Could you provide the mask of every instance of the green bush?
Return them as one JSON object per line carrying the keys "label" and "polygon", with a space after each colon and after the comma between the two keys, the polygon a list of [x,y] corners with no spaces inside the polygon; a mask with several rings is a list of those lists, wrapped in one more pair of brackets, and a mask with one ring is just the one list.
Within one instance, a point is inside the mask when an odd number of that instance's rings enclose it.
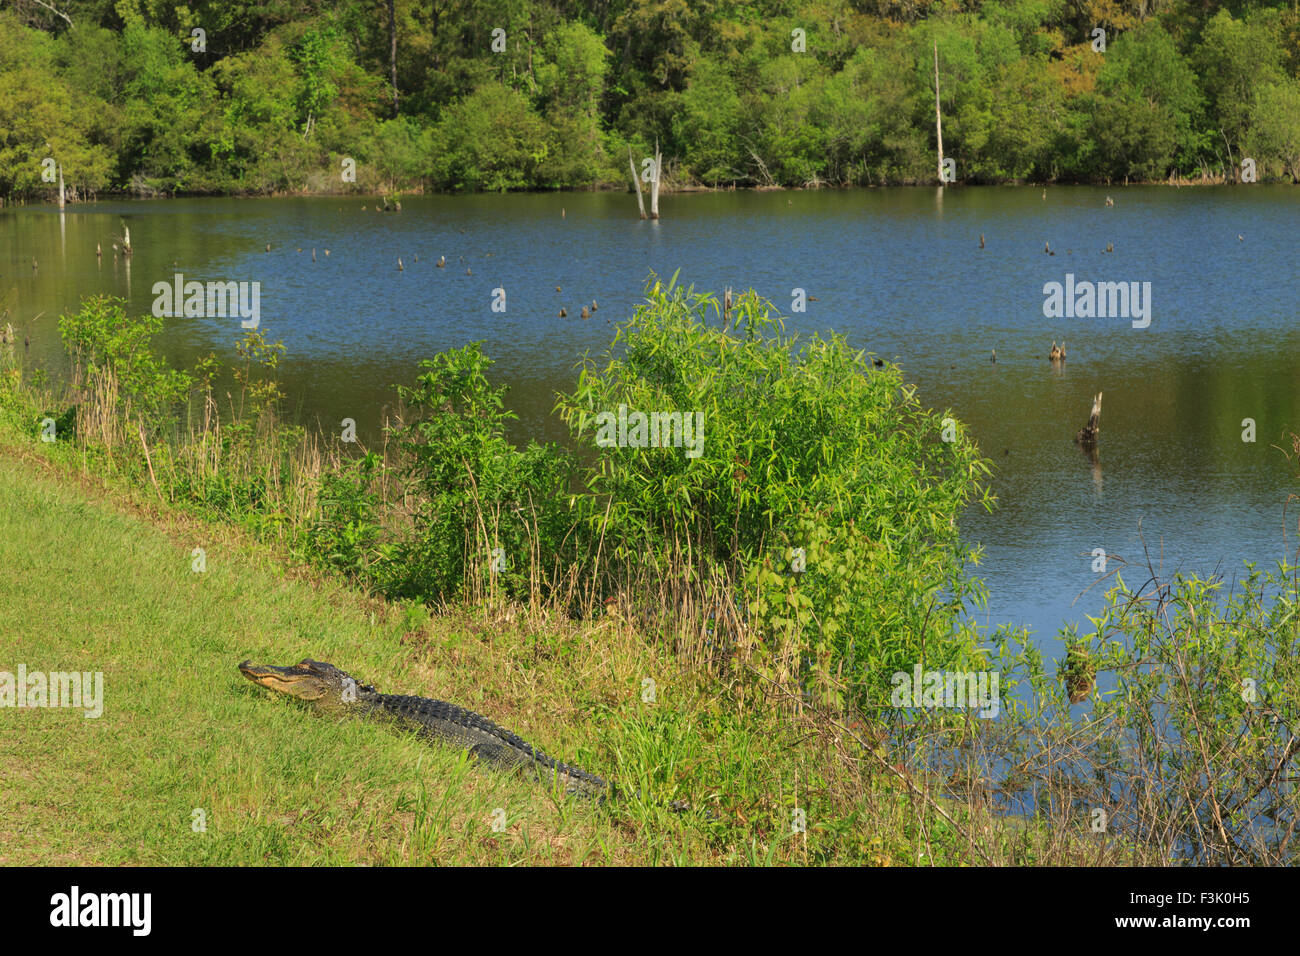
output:
{"label": "green bush", "polygon": [[[594,456],[582,478],[590,494],[579,499],[581,518],[614,559],[629,567],[664,566],[673,556],[683,556],[687,571],[705,581],[717,572],[743,584],[751,623],[764,645],[758,666],[775,679],[797,672],[813,679],[818,693],[838,700],[842,683],[856,702],[879,701],[892,673],[924,659],[927,668],[954,664],[974,647],[953,628],[963,601],[983,596],[978,583],[968,578],[955,519],[973,499],[992,505],[982,481],[989,469],[956,421],[922,408],[893,365],[879,370],[840,336],[801,343],[786,334],[771,305],[751,292],[740,297],[730,316],[733,328],[720,327],[721,305],[714,297],[654,281],[629,323],[620,329],[602,367],[588,359],[574,393],[560,398],[559,413]],[[682,412],[705,424],[695,458],[682,448],[607,447],[609,416],[621,407],[646,413]]]}
{"label": "green bush", "polygon": [[378,548],[382,530],[377,513],[378,496],[371,489],[382,466],[382,458],[376,453],[370,452],[339,471],[332,471],[322,474],[318,502],[320,511],[316,519],[305,532],[302,547],[305,554],[332,568],[359,578],[365,578],[373,559],[382,555]]}
{"label": "green bush", "polygon": [[1015,762],[1015,772],[1003,784],[1004,792],[1034,789],[1038,809],[1091,820],[1102,808],[1109,839],[1153,848],[1160,863],[1172,860],[1203,865],[1293,865],[1298,858],[1291,837],[1300,819],[1300,792],[1295,788],[1300,720],[1300,573],[1285,562],[1267,575],[1248,565],[1246,575],[1226,588],[1224,579],[1177,575],[1165,581],[1150,567],[1140,569],[1142,586],[1130,587],[1119,573],[1086,635],[1067,627],[1059,634],[1068,653],[1049,670],[1028,635],[997,642],[1005,693],[1015,699],[1000,729],[1014,758],[984,771],[1001,775]]}
{"label": "green bush", "polygon": [[121,410],[128,418],[139,416],[149,428],[157,428],[167,422],[175,408],[187,398],[195,381],[187,372],[170,368],[152,349],[153,340],[162,331],[163,319],[148,313],[132,316],[127,314],[124,300],[106,296],[86,298],[78,311],[60,316],[58,326],[65,345],[90,379],[92,387],[109,375],[115,380]]}
{"label": "green bush", "polygon": [[413,533],[397,541],[387,579],[389,592],[403,598],[446,599],[461,595],[465,586],[476,580],[516,598],[528,596],[530,576],[540,570],[541,560],[554,567],[568,523],[563,512],[570,468],[567,457],[558,448],[531,443],[521,452],[505,438],[505,423],[517,416],[504,408],[505,387],[493,387],[485,374],[492,364],[477,343],[420,362],[424,371],[414,386],[397,389],[411,411],[411,418],[396,434],[406,458],[405,474],[418,494]]}
{"label": "green bush", "polygon": [[434,155],[429,158],[434,180],[443,188],[495,191],[524,188],[532,184],[535,171],[549,155],[545,124],[532,108],[525,96],[496,81],[488,81],[445,110],[433,136]]}

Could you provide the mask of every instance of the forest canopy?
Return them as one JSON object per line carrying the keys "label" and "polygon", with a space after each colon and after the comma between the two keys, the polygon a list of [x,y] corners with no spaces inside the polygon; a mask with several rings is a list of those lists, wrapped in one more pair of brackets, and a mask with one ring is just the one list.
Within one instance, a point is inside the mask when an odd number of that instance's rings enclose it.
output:
{"label": "forest canopy", "polygon": [[700,0],[249,0],[8,0],[0,6],[0,198],[52,198],[51,158],[76,199],[111,190],[138,194],[545,189],[627,186],[629,164],[662,149],[665,181],[674,186],[826,186],[924,183],[936,180],[935,55],[937,51],[944,148],[959,182],[1100,182],[1239,179],[1245,159],[1253,160],[1259,180],[1300,181],[1300,15],[1294,2],[1214,4],[1187,0],[814,0],[808,2]]}

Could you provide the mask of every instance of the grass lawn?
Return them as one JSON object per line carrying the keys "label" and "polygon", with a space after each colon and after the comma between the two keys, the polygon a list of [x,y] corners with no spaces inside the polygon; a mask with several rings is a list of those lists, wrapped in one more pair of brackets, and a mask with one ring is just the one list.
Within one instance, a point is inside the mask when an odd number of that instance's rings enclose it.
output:
{"label": "grass lawn", "polygon": [[[685,678],[670,654],[612,619],[584,623],[459,608],[434,615],[380,602],[336,581],[294,569],[279,553],[234,529],[155,507],[146,497],[81,474],[61,450],[0,439],[0,670],[103,672],[103,714],[91,719],[77,709],[0,707],[0,864],[533,864],[713,864],[832,863],[885,865],[1039,861],[1045,835],[1036,827],[995,825],[952,809],[964,826],[956,828],[867,761],[844,759],[845,741],[814,734],[786,718],[737,713],[706,685]],[[323,719],[296,702],[256,687],[238,674],[237,662],[294,663],[305,656],[328,661],[386,692],[444,698],[484,714],[555,756],[646,795],[600,806],[552,793],[525,775],[504,773],[446,747],[429,745],[379,722]],[[670,813],[661,804],[681,797],[714,812]],[[641,699],[646,677],[656,682],[653,704]],[[195,572],[195,548],[203,549],[206,570]],[[807,831],[794,833],[798,808]]]}

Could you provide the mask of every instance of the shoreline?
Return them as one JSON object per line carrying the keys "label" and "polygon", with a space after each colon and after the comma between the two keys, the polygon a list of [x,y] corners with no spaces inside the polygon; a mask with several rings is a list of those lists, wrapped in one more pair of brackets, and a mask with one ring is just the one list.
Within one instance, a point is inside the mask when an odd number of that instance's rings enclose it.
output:
{"label": "shoreline", "polygon": [[[328,191],[324,190],[306,190],[266,192],[180,192],[149,195],[129,191],[96,193],[93,199],[66,201],[65,207],[90,205],[106,202],[220,198],[247,199],[320,198],[368,198],[398,196],[409,199],[436,196],[572,194],[587,193],[623,193],[632,197],[632,190],[605,184],[549,188],[538,187],[498,191],[480,190],[443,191],[418,189]],[[966,189],[1003,188],[1007,187],[1033,189],[1084,187],[1114,189],[1160,186],[1180,189],[1231,186],[1296,186],[1300,184],[1282,179],[1248,183],[1225,179],[1172,179],[1116,182],[1053,181],[945,183],[942,188]],[[893,189],[931,189],[941,187],[935,183],[897,182],[899,183],[839,185],[823,184],[814,186],[750,185],[711,186],[700,184],[660,187],[660,195],[744,192],[806,192]],[[49,199],[0,199],[0,209],[28,206],[58,206],[57,196]]]}

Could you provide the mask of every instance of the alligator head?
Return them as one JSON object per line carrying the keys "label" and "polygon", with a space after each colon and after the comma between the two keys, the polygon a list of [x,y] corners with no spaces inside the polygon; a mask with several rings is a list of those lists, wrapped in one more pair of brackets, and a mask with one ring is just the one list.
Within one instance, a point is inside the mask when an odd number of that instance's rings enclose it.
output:
{"label": "alligator head", "polygon": [[238,665],[242,674],[251,681],[265,688],[309,702],[319,710],[338,711],[354,706],[366,696],[376,693],[372,686],[361,684],[349,675],[331,664],[310,659],[304,659],[296,665],[281,667],[269,665],[258,665],[245,661]]}

